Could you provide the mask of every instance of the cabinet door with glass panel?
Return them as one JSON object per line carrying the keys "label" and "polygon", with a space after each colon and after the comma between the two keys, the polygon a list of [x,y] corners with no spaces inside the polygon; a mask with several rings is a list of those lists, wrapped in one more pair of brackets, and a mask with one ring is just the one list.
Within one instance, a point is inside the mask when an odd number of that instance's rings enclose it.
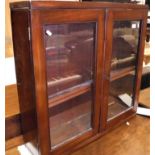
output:
{"label": "cabinet door with glass panel", "polygon": [[100,63],[103,57],[102,42],[97,40],[103,40],[103,29],[104,15],[103,11],[85,10],[57,10],[53,11],[42,11],[39,18],[40,26],[40,31],[36,32],[44,37],[38,43],[38,52],[42,52],[39,58],[45,64],[41,64],[45,72],[40,72],[40,76],[45,76],[45,80],[40,84],[46,86],[46,91],[39,90],[47,97],[44,100],[45,103],[36,103],[39,104],[43,104],[41,113],[37,114],[41,116],[42,112],[48,123],[41,127],[46,133],[43,138],[49,144],[48,149],[52,150],[63,149],[67,146],[75,144],[94,135],[98,132],[99,122],[100,101],[101,89],[102,89],[99,83],[102,79],[102,72]]}
{"label": "cabinet door with glass panel", "polygon": [[84,23],[79,23],[55,24],[44,26],[45,38],[46,59],[47,73],[47,83],[49,115],[50,135],[51,140],[51,144],[53,148],[57,147],[62,144],[91,130],[92,130],[92,116],[94,100],[94,90],[95,82],[94,78],[95,56],[95,46],[96,26],[96,22],[90,22]]}
{"label": "cabinet door with glass panel", "polygon": [[107,33],[108,31],[107,37],[106,48],[106,60],[107,62],[105,66],[105,76],[108,81],[108,92],[106,89],[106,95],[105,95],[107,107],[107,111],[103,108],[102,108],[105,113],[105,120],[104,118],[105,124],[109,127],[128,117],[132,112],[134,113],[136,109],[137,105],[137,101],[140,84],[140,80],[142,69],[143,50],[144,46],[144,36],[144,30],[146,22],[146,12],[140,11],[108,11]]}

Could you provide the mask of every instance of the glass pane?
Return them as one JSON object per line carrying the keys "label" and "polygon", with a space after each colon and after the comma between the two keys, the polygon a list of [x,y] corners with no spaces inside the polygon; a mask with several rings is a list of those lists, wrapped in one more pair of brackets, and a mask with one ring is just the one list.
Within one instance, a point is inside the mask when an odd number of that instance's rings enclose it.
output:
{"label": "glass pane", "polygon": [[50,119],[49,117],[50,123],[50,129],[51,137],[50,135],[51,141],[51,143],[53,148],[57,147],[62,144],[65,143],[70,140],[77,137],[91,129],[91,114],[92,108],[91,110],[92,102],[92,96],[91,92],[88,92],[79,96],[57,105],[49,109]]}
{"label": "glass pane", "polygon": [[91,119],[93,109],[90,107],[93,107],[93,100],[94,72],[94,64],[95,56],[94,58],[95,50],[95,37],[96,23],[69,23],[71,24],[48,25],[44,27],[45,37],[46,60],[47,62],[47,81],[49,112],[49,123],[50,129],[51,147],[54,148],[73,139],[87,131],[92,128],[92,117]]}
{"label": "glass pane", "polygon": [[110,82],[110,94],[109,101],[108,116],[108,120],[113,118],[132,107],[133,105],[133,97],[135,84],[136,66],[138,49],[139,39],[140,25],[140,21],[116,21],[114,22],[113,33],[112,54],[111,63]]}

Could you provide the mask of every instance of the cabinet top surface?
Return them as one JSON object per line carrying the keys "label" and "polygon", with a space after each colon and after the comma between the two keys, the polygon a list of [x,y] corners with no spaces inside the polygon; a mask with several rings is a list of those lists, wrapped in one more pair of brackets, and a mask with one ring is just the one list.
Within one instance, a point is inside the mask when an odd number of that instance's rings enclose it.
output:
{"label": "cabinet top surface", "polygon": [[38,1],[32,0],[34,1],[26,1],[16,2],[10,3],[11,10],[12,9],[44,9],[49,8],[70,9],[80,9],[84,8],[88,9],[93,8],[91,9],[100,8],[116,8],[126,9],[124,8],[133,9],[146,9],[148,8],[147,5],[141,5],[126,3],[120,3],[102,2],[79,2],[55,1]]}

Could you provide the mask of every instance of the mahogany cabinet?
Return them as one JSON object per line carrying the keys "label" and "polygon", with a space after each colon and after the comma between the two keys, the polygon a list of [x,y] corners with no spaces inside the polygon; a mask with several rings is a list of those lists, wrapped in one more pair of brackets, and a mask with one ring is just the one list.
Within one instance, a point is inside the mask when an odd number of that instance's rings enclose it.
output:
{"label": "mahogany cabinet", "polygon": [[11,13],[14,51],[17,81],[22,123],[22,130],[25,140],[26,145],[34,155],[62,155],[69,154],[75,150],[95,140],[117,125],[126,120],[135,114],[137,105],[140,86],[146,26],[147,12],[147,6],[131,4],[108,3],[98,2],[63,2],[33,1],[31,2],[19,2],[11,4]]}

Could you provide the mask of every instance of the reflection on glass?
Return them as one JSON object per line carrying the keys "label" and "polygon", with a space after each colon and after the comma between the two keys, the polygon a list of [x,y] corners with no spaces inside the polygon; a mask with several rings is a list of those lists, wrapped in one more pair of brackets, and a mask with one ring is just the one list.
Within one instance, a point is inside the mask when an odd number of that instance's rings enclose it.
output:
{"label": "reflection on glass", "polygon": [[111,63],[110,82],[111,80],[110,87],[109,107],[108,110],[108,118],[109,120],[125,111],[129,109],[132,105],[134,86],[136,63],[137,56],[138,50],[139,37],[140,25],[140,21],[115,21],[114,24],[113,35],[112,54]]}
{"label": "reflection on glass", "polygon": [[55,148],[61,145],[78,136],[79,136],[88,131],[91,129],[91,114],[92,108],[91,110],[92,102],[92,96],[91,92],[89,92],[79,96],[57,105],[49,109],[50,118],[49,119],[50,123],[51,143],[52,147]]}
{"label": "reflection on glass", "polygon": [[135,73],[134,72],[130,72],[129,74],[123,77],[117,79],[111,82],[110,87],[109,101],[108,110],[108,119],[112,119],[113,118],[132,107],[132,103],[134,87],[135,87],[134,82],[135,78],[134,80]]}
{"label": "reflection on glass", "polygon": [[95,47],[94,46],[94,45],[95,23],[89,23],[87,24],[68,24],[58,25],[46,26],[46,34],[45,38],[47,62],[47,70],[48,90],[49,96],[51,95],[55,95],[59,92],[64,90],[65,89],[87,81],[92,79],[93,73],[92,74],[93,69],[92,60],[94,56],[93,53]]}
{"label": "reflection on glass", "polygon": [[69,23],[71,24],[48,25],[44,27],[45,39],[46,58],[47,70],[47,81],[49,112],[49,120],[51,143],[51,147],[55,148],[71,140],[92,128],[91,124],[92,120],[91,121],[93,98],[92,93],[93,95],[94,78],[93,80],[94,69],[95,37],[96,23]]}

